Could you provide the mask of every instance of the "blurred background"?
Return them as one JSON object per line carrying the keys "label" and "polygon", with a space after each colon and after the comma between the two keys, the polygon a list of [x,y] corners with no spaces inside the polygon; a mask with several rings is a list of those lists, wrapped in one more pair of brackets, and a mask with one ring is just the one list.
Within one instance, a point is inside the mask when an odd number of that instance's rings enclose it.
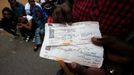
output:
{"label": "blurred background", "polygon": [[[39,54],[40,50],[39,50],[36,52],[33,51],[33,46],[32,48],[33,43],[32,41],[26,42],[20,37],[18,38],[14,38],[13,35],[10,34],[5,31],[1,28],[0,29],[0,75],[56,75],[56,74],[60,67],[59,68],[59,64],[55,61],[46,59],[39,57]],[[10,7],[8,1],[9,0],[0,0],[0,19],[2,19],[2,9],[5,7]],[[26,4],[27,0],[16,0],[19,2],[23,4],[24,5]],[[35,1],[39,2],[36,0],[35,0]]]}
{"label": "blurred background", "polygon": [[[0,0],[0,11],[1,11],[3,11],[1,10],[5,7],[10,7],[8,1],[9,0]],[[19,2],[25,5],[27,1],[28,0],[16,0]],[[2,12],[1,12],[0,13],[0,20],[2,17]],[[38,2],[38,0],[34,0],[37,2]]]}

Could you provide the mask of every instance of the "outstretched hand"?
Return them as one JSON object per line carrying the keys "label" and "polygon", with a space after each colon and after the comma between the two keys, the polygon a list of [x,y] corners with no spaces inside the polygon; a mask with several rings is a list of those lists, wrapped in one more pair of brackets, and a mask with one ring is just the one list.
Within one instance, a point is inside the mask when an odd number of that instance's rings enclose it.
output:
{"label": "outstretched hand", "polygon": [[[133,45],[131,45],[125,41],[115,37],[108,36],[104,36],[101,38],[96,38],[94,37],[91,39],[93,44],[100,46],[103,46],[110,49],[111,50],[112,49],[113,50],[117,50],[115,51],[119,50],[117,51],[122,51],[126,50],[124,51],[128,50],[134,50],[134,48],[131,46]],[[130,51],[126,51],[128,52]]]}
{"label": "outstretched hand", "polygon": [[130,62],[134,60],[133,59],[132,57],[134,56],[134,47],[132,45],[125,41],[115,37],[105,36],[101,37],[103,38],[96,38],[94,37],[91,39],[93,44],[100,46],[104,46],[105,52],[104,54],[105,58],[106,59],[107,59],[113,62],[123,64],[130,64]]}
{"label": "outstretched hand", "polygon": [[61,61],[58,61],[65,74],[66,75],[76,75],[70,71],[68,67],[64,62],[65,61],[59,60]]}
{"label": "outstretched hand", "polygon": [[61,66],[64,71],[65,75],[109,75],[109,73],[107,73],[104,69],[96,68],[86,68],[76,63],[75,62],[66,64],[62,61],[59,61],[60,66]]}

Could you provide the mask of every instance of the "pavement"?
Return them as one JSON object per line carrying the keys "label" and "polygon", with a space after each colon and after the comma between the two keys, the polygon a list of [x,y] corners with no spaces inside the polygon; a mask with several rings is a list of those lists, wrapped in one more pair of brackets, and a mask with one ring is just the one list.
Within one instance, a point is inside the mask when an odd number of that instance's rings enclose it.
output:
{"label": "pavement", "polygon": [[60,69],[59,64],[55,61],[46,59],[39,57],[39,54],[40,50],[39,50],[36,52],[33,51],[32,46],[32,42],[26,42],[24,41],[20,38],[12,38],[13,36],[6,32],[0,29],[0,75],[56,75],[56,72]]}

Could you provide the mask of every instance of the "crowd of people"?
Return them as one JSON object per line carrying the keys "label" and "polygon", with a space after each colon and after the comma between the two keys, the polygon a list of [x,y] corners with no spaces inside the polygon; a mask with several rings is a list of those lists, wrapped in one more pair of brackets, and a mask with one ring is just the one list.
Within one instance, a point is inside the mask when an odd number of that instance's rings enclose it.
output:
{"label": "crowd of people", "polygon": [[33,47],[34,51],[37,51],[38,49],[41,45],[43,41],[45,30],[45,23],[47,23],[48,17],[52,15],[52,12],[55,7],[55,5],[63,3],[61,1],[63,0],[39,0],[40,3],[39,3],[34,0],[28,0],[28,2],[24,5],[21,3],[15,0],[8,0],[8,2],[10,6],[11,7],[7,7],[3,8],[2,13],[3,17],[0,22],[0,24],[1,28],[2,28],[6,31],[11,34],[15,37],[17,37],[20,35],[16,33],[20,33],[23,38],[24,41],[28,42],[29,40],[33,40],[34,44]]}
{"label": "crowd of people", "polygon": [[[66,63],[61,63],[61,65],[62,69],[56,74],[59,75],[134,75],[134,68],[133,70],[134,65],[133,64],[134,60],[133,56],[134,56],[134,8],[134,0],[43,0],[45,1],[41,0],[38,1],[42,3],[38,3],[33,0],[28,0],[28,1],[25,5],[25,6],[15,0],[8,0],[9,4],[10,2],[11,9],[7,7],[5,7],[2,11],[3,17],[1,21],[1,24],[4,30],[10,33],[15,36],[19,36],[15,32],[19,30],[21,32],[21,36],[24,37],[24,40],[28,40],[29,38],[33,38],[33,41],[35,45],[34,47],[34,51],[37,51],[38,49],[41,45],[43,41],[43,37],[45,36],[44,31],[45,33],[44,24],[47,23],[50,16],[53,18],[53,22],[60,22],[58,23],[65,22],[70,22],[89,21],[98,21],[100,25],[100,30],[102,34],[102,38],[98,38],[94,37],[92,39],[93,44],[104,47],[104,60],[103,65],[100,69],[96,68],[91,68],[79,65],[75,63],[65,64]],[[54,4],[60,4],[58,5],[54,6],[56,5]]]}

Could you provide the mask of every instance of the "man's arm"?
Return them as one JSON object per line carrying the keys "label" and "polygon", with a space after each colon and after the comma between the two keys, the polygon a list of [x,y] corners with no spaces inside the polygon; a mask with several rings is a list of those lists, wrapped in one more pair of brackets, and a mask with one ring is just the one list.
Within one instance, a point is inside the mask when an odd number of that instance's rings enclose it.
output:
{"label": "man's arm", "polygon": [[[68,63],[68,64],[66,64],[63,61],[59,61],[60,66],[62,67],[63,70],[64,70],[65,75],[76,75],[77,73],[78,75],[111,75],[103,69],[100,69],[100,68],[86,68],[82,66],[77,64],[77,63]],[[71,72],[73,70],[73,72]],[[71,70],[71,71],[70,70]]]}
{"label": "man's arm", "polygon": [[105,59],[109,60],[116,63],[125,64],[129,64],[134,60],[133,55],[134,57],[134,46],[131,44],[125,41],[118,38],[107,36],[102,37],[104,38],[92,38],[92,42],[96,45],[98,45],[102,46],[103,45],[105,49]]}
{"label": "man's arm", "polygon": [[55,22],[60,22],[58,23],[66,22],[70,22],[72,17],[71,14],[72,8],[71,10],[72,6],[72,2],[71,4],[72,0],[71,2],[68,0],[66,0],[63,4],[59,5],[56,6],[56,10],[55,8],[54,11],[52,15],[54,23]]}

